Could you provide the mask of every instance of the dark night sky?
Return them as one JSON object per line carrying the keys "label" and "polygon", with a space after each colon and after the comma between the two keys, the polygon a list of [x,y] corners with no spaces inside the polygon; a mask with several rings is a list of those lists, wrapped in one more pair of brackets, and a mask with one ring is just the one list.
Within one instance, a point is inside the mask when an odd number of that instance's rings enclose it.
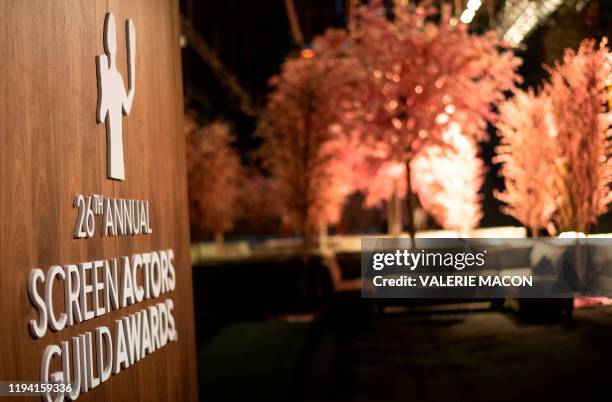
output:
{"label": "dark night sky", "polygon": [[[279,72],[280,66],[285,56],[296,49],[290,34],[290,29],[283,0],[192,0],[192,6],[185,0],[181,2],[181,12],[185,15],[192,15],[194,25],[200,34],[217,52],[225,65],[237,78],[240,83],[252,96],[256,105],[263,106],[267,91],[269,78]],[[238,145],[241,149],[250,149],[254,147],[251,134],[254,128],[254,119],[245,115],[238,106],[238,101],[229,94],[209,68],[188,45],[183,51],[183,68],[187,106],[195,108],[204,120],[222,118],[232,121],[235,126],[239,138]],[[345,22],[344,0],[302,0],[296,2],[302,31],[307,41],[330,26],[343,26]]]}

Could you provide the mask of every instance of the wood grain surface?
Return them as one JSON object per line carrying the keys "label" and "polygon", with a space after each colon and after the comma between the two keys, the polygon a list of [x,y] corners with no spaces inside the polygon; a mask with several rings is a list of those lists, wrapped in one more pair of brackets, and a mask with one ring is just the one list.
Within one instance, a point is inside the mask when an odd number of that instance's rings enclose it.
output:
{"label": "wood grain surface", "polygon": [[[42,355],[46,345],[55,344],[105,324],[114,332],[113,321],[171,297],[174,301],[178,338],[81,396],[78,400],[149,401],[195,401],[197,394],[191,264],[190,266],[185,156],[183,129],[183,105],[179,39],[180,31],[177,0],[52,0],[2,0],[0,4],[0,241],[0,380],[39,380]],[[50,266],[113,258],[168,248],[174,249],[177,284],[173,292],[104,315],[55,333],[49,332],[41,339],[34,339],[28,330],[28,321],[37,315],[27,296],[27,279],[31,268],[40,267],[46,272]],[[118,67],[127,86],[125,18],[134,20],[137,39],[136,64],[136,93],[130,114],[122,119],[126,180],[120,182],[106,179],[106,136],[104,124],[96,124],[97,91],[95,57],[103,52],[104,15],[108,10],[114,14],[117,23]],[[90,239],[74,239],[73,234],[77,211],[71,206],[74,194],[99,194],[109,197],[149,200],[153,233],[149,235],[101,237],[101,217],[96,218],[96,235]],[[61,289],[57,285],[56,300],[62,308]]]}

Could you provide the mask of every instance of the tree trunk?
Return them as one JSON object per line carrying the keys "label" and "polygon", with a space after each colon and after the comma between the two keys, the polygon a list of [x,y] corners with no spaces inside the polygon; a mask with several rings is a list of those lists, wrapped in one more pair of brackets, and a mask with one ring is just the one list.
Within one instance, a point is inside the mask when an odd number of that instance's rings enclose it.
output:
{"label": "tree trunk", "polygon": [[299,284],[299,308],[303,313],[311,310],[311,297],[313,285],[311,267],[311,254],[315,238],[314,232],[306,222],[302,229],[302,246],[301,265],[298,276]]}
{"label": "tree trunk", "polygon": [[394,184],[394,190],[392,195],[387,204],[387,227],[389,236],[396,237],[400,235],[402,230],[402,225],[403,221],[402,216],[402,210],[401,199],[397,195],[398,180],[396,180]]}
{"label": "tree trunk", "polygon": [[539,229],[536,227],[532,227],[531,230],[531,237],[535,239],[536,238],[537,238],[539,233]]}
{"label": "tree trunk", "polygon": [[218,248],[222,248],[224,245],[224,236],[222,232],[216,232],[214,236],[214,240],[217,247]]}
{"label": "tree trunk", "polygon": [[393,204],[394,204],[393,199],[393,194],[387,201],[387,234],[390,236],[396,236],[395,220]]}
{"label": "tree trunk", "polygon": [[407,229],[410,236],[411,242],[411,246],[414,247],[415,245],[415,234],[414,215],[413,196],[411,182],[411,177],[410,160],[405,161],[406,181],[407,186],[406,191],[407,218]]}
{"label": "tree trunk", "polygon": [[306,224],[301,233],[302,239],[302,259],[306,261],[310,256],[315,242],[315,238],[314,231]]}
{"label": "tree trunk", "polygon": [[321,251],[326,251],[328,248],[328,226],[326,221],[324,221],[320,224],[319,229],[319,247]]}

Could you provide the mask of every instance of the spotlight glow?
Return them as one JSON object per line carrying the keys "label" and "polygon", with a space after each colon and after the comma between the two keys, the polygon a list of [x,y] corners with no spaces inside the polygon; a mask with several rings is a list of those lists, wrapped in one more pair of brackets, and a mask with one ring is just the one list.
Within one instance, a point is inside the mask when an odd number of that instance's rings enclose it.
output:
{"label": "spotlight glow", "polygon": [[301,50],[301,57],[305,59],[310,59],[314,57],[315,55],[315,53],[313,49],[307,48],[305,48]]}
{"label": "spotlight glow", "polygon": [[522,42],[524,38],[551,15],[563,2],[562,0],[543,0],[535,2],[530,0],[514,0],[506,3],[498,18],[499,24],[497,30],[504,39],[516,44]]}
{"label": "spotlight glow", "polygon": [[460,17],[461,23],[462,21],[465,25],[471,23],[482,4],[482,0],[469,0],[467,4],[466,8],[462,13]]}
{"label": "spotlight glow", "polygon": [[482,5],[481,0],[469,0],[467,4],[467,8],[475,11],[478,10],[479,7],[480,9],[481,3]]}
{"label": "spotlight glow", "polygon": [[461,15],[460,19],[463,23],[467,24],[471,23],[475,15],[475,13],[474,11],[470,9],[465,9]]}

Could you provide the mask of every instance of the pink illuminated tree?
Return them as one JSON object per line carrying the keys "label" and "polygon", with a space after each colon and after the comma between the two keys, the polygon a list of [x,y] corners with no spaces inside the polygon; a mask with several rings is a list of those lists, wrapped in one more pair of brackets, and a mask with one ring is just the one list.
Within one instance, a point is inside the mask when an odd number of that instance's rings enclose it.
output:
{"label": "pink illuminated tree", "polygon": [[223,244],[223,234],[232,229],[238,216],[240,192],[242,176],[242,168],[238,154],[231,144],[235,139],[230,133],[229,123],[217,121],[203,127],[198,127],[191,118],[186,118],[185,126],[187,141],[188,184],[189,189],[190,219],[192,226],[192,230],[196,233],[213,235],[218,244]]}
{"label": "pink illuminated tree", "polygon": [[611,56],[605,38],[598,47],[594,40],[584,40],[577,51],[566,50],[562,63],[557,63],[551,70],[550,83],[544,87],[552,102],[552,111],[556,128],[556,138],[559,154],[556,164],[559,173],[556,224],[559,231],[574,231],[588,233],[590,226],[596,222],[598,216],[606,212],[612,197],[610,190],[612,179],[612,161],[610,157],[611,113],[606,111],[606,104],[609,96],[608,87],[612,75]]}
{"label": "pink illuminated tree", "polygon": [[357,159],[353,169],[354,189],[364,194],[364,208],[377,208],[386,203],[387,213],[388,235],[397,236],[402,232],[402,206],[401,201],[406,193],[405,164],[392,161],[387,159],[388,151],[386,151],[384,142],[368,147],[361,145],[354,147],[352,153]]}
{"label": "pink illuminated tree", "polygon": [[372,96],[384,97],[383,93],[371,92],[371,84],[368,79],[368,72],[360,61],[355,57],[348,30],[331,29],[316,40],[318,47],[325,49],[324,54],[331,57],[341,57],[351,60],[353,79],[353,92],[341,99],[341,108],[343,113],[338,114],[338,122],[333,124],[333,128],[337,134],[336,139],[340,143],[337,162],[348,167],[348,178],[351,184],[351,190],[365,194],[364,207],[369,208],[380,207],[386,202],[387,206],[389,233],[395,235],[400,235],[402,228],[401,198],[405,195],[406,180],[404,178],[404,164],[388,160],[391,145],[372,136],[365,136],[362,130],[374,128],[370,125],[364,125],[359,116],[364,116],[364,108],[368,107],[362,102],[361,93],[368,93]]}
{"label": "pink illuminated tree", "polygon": [[394,165],[403,163],[407,182],[406,187],[409,213],[409,233],[414,238],[414,226],[412,218],[412,204],[411,161],[426,147],[435,145],[445,147],[444,135],[451,120],[460,126],[463,134],[475,140],[486,139],[486,123],[495,120],[494,105],[504,99],[504,91],[512,89],[519,78],[515,71],[520,62],[493,31],[482,35],[469,34],[466,25],[450,18],[450,8],[444,6],[436,23],[434,17],[437,10],[430,6],[431,1],[422,1],[412,8],[406,7],[404,2],[396,0],[393,20],[387,19],[378,7],[361,6],[355,12],[350,34],[352,52],[369,78],[359,93],[359,107],[355,109],[352,118],[361,122],[365,145],[385,144],[386,160]]}
{"label": "pink illuminated tree", "polygon": [[444,140],[449,146],[433,145],[425,148],[413,159],[411,168],[413,188],[416,193],[423,208],[428,213],[444,228],[457,230],[461,235],[466,235],[478,225],[482,216],[481,199],[479,192],[484,180],[484,165],[478,154],[478,147],[474,140],[462,134],[459,126],[455,123],[451,123],[448,129],[444,134]]}
{"label": "pink illuminated tree", "polygon": [[514,96],[500,107],[500,118],[497,125],[499,131],[501,144],[496,149],[497,155],[493,162],[501,163],[500,174],[504,177],[505,187],[504,192],[495,192],[496,198],[505,203],[502,211],[514,217],[531,230],[532,236],[537,236],[540,229],[549,227],[556,205],[557,191],[555,185],[557,170],[555,165],[559,152],[556,141],[556,131],[552,118],[550,98],[544,94],[537,95],[532,91],[524,92],[516,89]]}
{"label": "pink illuminated tree", "polygon": [[346,41],[342,31],[330,31],[314,43],[314,58],[291,58],[286,60],[279,75],[271,80],[273,91],[269,97],[267,106],[259,124],[259,131],[263,139],[261,153],[263,165],[271,174],[285,221],[302,236],[306,248],[311,247],[315,231],[323,226],[337,222],[347,195],[352,191],[350,183],[350,172],[339,156],[345,146],[340,134],[341,128],[337,123],[346,110],[345,100],[352,96],[355,84],[359,81],[359,72],[352,58],[343,54],[342,45]]}
{"label": "pink illuminated tree", "polygon": [[348,170],[348,177],[351,190],[364,194],[363,207],[368,208],[380,208],[386,201],[388,224],[388,233],[392,235],[399,235],[401,231],[401,198],[405,193],[404,165],[387,160],[388,152],[384,143],[366,145],[362,141],[363,136],[357,127],[348,132],[343,132],[339,139],[342,143],[338,156],[338,162],[344,164]]}

